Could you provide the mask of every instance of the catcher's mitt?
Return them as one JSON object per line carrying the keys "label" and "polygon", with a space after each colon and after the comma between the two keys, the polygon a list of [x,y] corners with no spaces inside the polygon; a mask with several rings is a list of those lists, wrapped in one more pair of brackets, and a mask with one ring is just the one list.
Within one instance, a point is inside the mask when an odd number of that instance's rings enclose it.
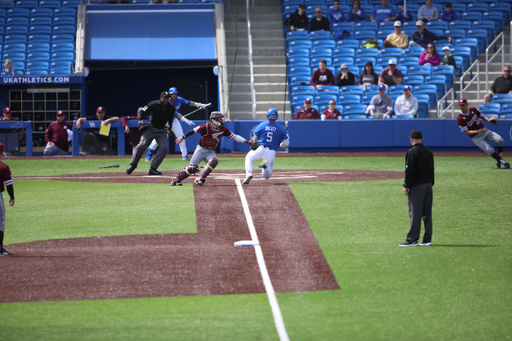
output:
{"label": "catcher's mitt", "polygon": [[496,116],[492,116],[489,120],[489,122],[493,124],[495,126],[497,125],[498,121],[497,117]]}
{"label": "catcher's mitt", "polygon": [[257,141],[251,141],[250,144],[250,148],[253,150],[259,149],[258,148],[260,145],[261,144]]}

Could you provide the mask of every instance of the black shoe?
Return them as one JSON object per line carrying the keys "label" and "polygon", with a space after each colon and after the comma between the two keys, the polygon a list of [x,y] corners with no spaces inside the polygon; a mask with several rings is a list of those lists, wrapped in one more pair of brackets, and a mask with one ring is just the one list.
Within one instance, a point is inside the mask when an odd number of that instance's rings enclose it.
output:
{"label": "black shoe", "polygon": [[3,247],[0,251],[0,256],[12,256],[15,254],[10,252],[9,252],[5,249]]}
{"label": "black shoe", "polygon": [[508,163],[506,163],[502,166],[505,166],[502,168],[506,169],[510,169],[510,164]]}
{"label": "black shoe", "polygon": [[418,241],[410,241],[406,240],[405,242],[399,244],[399,246],[403,247],[412,246],[419,246]]}
{"label": "black shoe", "polygon": [[132,172],[137,168],[132,165],[130,165],[126,170],[126,174],[128,174],[128,175],[132,173]]}
{"label": "black shoe", "polygon": [[170,186],[180,186],[183,184],[181,183],[176,182],[176,180],[175,180],[174,178],[170,184]]}
{"label": "black shoe", "polygon": [[432,246],[432,242],[430,241],[422,241],[422,242],[418,244],[421,246]]}
{"label": "black shoe", "polygon": [[163,175],[161,174],[163,173],[153,168],[149,168],[151,169],[149,170],[148,175],[155,176]]}
{"label": "black shoe", "polygon": [[501,162],[498,160],[496,164],[497,168],[501,168]]}
{"label": "black shoe", "polygon": [[193,185],[202,186],[204,184],[205,180],[206,179],[196,179],[193,183],[195,184]]}

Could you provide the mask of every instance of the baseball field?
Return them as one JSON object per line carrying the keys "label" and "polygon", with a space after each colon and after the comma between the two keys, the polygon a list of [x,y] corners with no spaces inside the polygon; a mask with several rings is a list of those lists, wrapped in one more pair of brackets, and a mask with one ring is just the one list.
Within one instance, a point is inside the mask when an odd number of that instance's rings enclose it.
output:
{"label": "baseball field", "polygon": [[[433,212],[433,246],[398,248],[408,232],[407,200],[402,191],[405,153],[278,154],[272,179],[264,181],[258,171],[248,187],[239,185],[244,176],[244,154],[219,155],[219,164],[203,187],[193,186],[189,177],[183,186],[169,187],[170,180],[186,165],[179,157],[167,157],[159,168],[163,177],[147,177],[148,164],[143,161],[130,177],[123,172],[129,163],[129,157],[77,158],[5,158],[1,161],[9,165],[14,178],[15,206],[6,208],[5,246],[15,257],[0,257],[0,340],[286,340],[512,340],[512,170],[497,169],[493,160],[482,152],[456,153],[434,153],[436,177]],[[237,240],[255,240],[255,232],[260,245],[235,247]],[[510,163],[512,152],[506,152],[503,157]]]}

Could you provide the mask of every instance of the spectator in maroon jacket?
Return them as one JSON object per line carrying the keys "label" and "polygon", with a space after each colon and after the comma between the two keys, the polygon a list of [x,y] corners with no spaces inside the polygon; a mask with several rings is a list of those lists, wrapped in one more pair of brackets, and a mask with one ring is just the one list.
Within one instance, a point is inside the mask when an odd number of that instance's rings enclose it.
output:
{"label": "spectator in maroon jacket", "polygon": [[306,98],[304,102],[305,107],[298,110],[294,116],[294,119],[320,119],[320,115],[317,110],[311,107],[312,102],[310,98]]}
{"label": "spectator in maroon jacket", "polygon": [[320,60],[319,65],[319,69],[315,70],[312,76],[310,81],[310,85],[317,87],[328,85],[334,85],[335,81],[335,78],[331,70],[327,68],[327,64],[326,60]]}
{"label": "spectator in maroon jacket", "polygon": [[[63,111],[58,111],[56,115],[57,116],[57,120],[51,123],[46,131],[45,136],[46,146],[44,150],[44,155],[51,155],[52,153],[56,153],[59,155],[67,155],[69,151],[69,142],[72,137],[72,132],[73,126],[71,122],[65,121],[65,115]],[[68,130],[70,131],[68,134]]]}

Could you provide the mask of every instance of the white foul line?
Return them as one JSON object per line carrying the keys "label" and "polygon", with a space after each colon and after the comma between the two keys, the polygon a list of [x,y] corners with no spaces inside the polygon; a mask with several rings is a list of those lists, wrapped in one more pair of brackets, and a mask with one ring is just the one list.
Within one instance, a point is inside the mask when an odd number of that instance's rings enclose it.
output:
{"label": "white foul line", "polygon": [[261,248],[253,222],[245,195],[241,183],[240,179],[235,179],[242,204],[251,236],[252,240],[259,244],[254,245],[255,252],[265,288],[272,311],[277,331],[281,341],[289,341],[289,339],[284,323],[283,319],[273,286],[270,279]]}

